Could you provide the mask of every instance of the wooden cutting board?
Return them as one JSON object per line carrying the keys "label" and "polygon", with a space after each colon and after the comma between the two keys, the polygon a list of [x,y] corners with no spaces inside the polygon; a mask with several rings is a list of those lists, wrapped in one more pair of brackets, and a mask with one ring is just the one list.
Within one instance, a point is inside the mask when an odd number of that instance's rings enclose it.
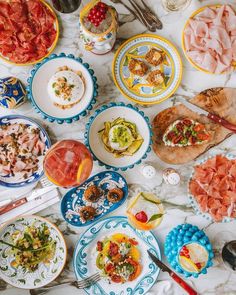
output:
{"label": "wooden cutting board", "polygon": [[[213,122],[205,116],[194,113],[183,105],[181,104],[168,108],[156,115],[152,123],[153,133],[153,148],[158,157],[163,161],[170,164],[181,164],[186,163],[195,159],[233,134],[231,131]],[[187,117],[204,124],[206,128],[212,135],[210,141],[205,144],[193,146],[181,147],[173,147],[165,146],[162,138],[165,131],[169,125],[178,119],[182,119]],[[217,115],[236,125],[236,88],[213,88],[203,91],[189,101],[208,111]]]}

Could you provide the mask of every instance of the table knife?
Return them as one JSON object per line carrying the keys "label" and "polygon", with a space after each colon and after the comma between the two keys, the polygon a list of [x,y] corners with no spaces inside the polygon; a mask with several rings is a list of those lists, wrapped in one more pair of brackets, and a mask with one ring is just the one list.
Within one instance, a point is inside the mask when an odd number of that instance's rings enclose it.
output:
{"label": "table knife", "polygon": [[55,187],[53,184],[51,187],[47,187],[40,189],[33,190],[28,196],[21,198],[12,202],[11,201],[8,203],[1,206],[0,207],[0,215],[4,214],[7,212],[11,211],[11,210],[23,205],[28,202],[34,200],[41,198],[41,196],[50,191],[54,189]]}
{"label": "table knife", "polygon": [[147,250],[149,256],[156,265],[164,272],[168,272],[170,276],[173,279],[189,294],[192,295],[197,295],[198,293],[189,285],[180,277],[175,273],[168,267],[163,263],[153,254],[148,250],[148,252]]}
{"label": "table knife", "polygon": [[187,107],[189,109],[196,113],[204,115],[214,122],[219,124],[227,129],[228,129],[233,132],[236,133],[236,125],[233,124],[222,118],[217,115],[210,113],[206,111],[200,107],[190,102],[183,98],[179,97],[175,100],[181,103]]}

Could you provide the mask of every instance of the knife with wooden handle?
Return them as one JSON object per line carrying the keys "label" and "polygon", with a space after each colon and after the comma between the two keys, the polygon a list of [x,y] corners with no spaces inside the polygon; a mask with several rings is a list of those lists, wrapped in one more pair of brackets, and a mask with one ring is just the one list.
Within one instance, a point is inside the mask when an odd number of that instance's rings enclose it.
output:
{"label": "knife with wooden handle", "polygon": [[4,214],[20,206],[21,206],[30,201],[39,199],[43,195],[48,192],[54,189],[56,187],[52,185],[51,187],[42,188],[42,189],[33,190],[33,192],[28,196],[9,203],[3,206],[0,206],[0,215]]}
{"label": "knife with wooden handle", "polygon": [[181,97],[177,97],[176,101],[181,103],[194,112],[199,114],[204,115],[214,122],[219,124],[225,128],[235,133],[236,133],[236,125],[235,125],[220,117],[219,116],[212,113],[210,113],[206,111],[200,107],[196,105]]}

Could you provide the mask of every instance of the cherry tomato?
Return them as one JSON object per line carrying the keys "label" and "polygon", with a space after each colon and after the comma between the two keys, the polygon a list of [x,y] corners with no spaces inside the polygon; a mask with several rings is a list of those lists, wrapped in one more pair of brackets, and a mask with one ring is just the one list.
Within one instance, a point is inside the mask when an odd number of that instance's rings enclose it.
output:
{"label": "cherry tomato", "polygon": [[135,217],[139,222],[146,223],[148,221],[148,217],[144,211],[142,211],[138,212],[135,216]]}
{"label": "cherry tomato", "polygon": [[131,239],[131,237],[128,241],[133,245],[135,246],[139,244],[138,243],[135,239]]}
{"label": "cherry tomato", "polygon": [[201,270],[202,265],[201,267],[201,263],[195,263],[195,264],[199,270],[200,268]]}
{"label": "cherry tomato", "polygon": [[97,251],[101,252],[103,249],[103,243],[100,241],[98,241],[97,244]]}
{"label": "cherry tomato", "polygon": [[189,127],[189,126],[193,125],[192,124],[191,120],[187,119],[184,119],[183,122],[184,125]]}
{"label": "cherry tomato", "polygon": [[105,272],[110,274],[114,272],[115,268],[115,266],[111,263],[107,263],[109,264],[106,264],[105,268]]}
{"label": "cherry tomato", "polygon": [[175,132],[174,131],[170,131],[167,135],[167,139],[171,141],[172,141],[172,140],[175,136]]}
{"label": "cherry tomato", "polygon": [[200,124],[198,124],[194,126],[193,130],[196,132],[198,132],[204,130],[204,125]]}
{"label": "cherry tomato", "polygon": [[118,283],[122,282],[122,277],[118,275],[115,274],[111,276],[111,280],[116,283]]}
{"label": "cherry tomato", "polygon": [[197,138],[195,136],[191,136],[190,139],[191,144],[195,144],[197,142]]}
{"label": "cherry tomato", "polygon": [[203,141],[209,139],[209,135],[205,133],[198,133],[197,136],[198,139]]}
{"label": "cherry tomato", "polygon": [[181,135],[177,135],[177,136],[173,138],[172,142],[175,144],[176,144],[183,140],[185,138]]}
{"label": "cherry tomato", "polygon": [[116,243],[110,242],[108,254],[110,254],[108,255],[112,257],[117,255],[119,251],[119,247]]}

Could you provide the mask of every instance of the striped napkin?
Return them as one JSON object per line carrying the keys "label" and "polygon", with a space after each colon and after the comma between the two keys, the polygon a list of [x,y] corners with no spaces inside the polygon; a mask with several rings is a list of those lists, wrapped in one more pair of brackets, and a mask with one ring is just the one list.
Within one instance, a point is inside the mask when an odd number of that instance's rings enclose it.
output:
{"label": "striped napkin", "polygon": [[54,204],[60,201],[60,194],[59,189],[55,188],[50,191],[42,195],[40,199],[35,200],[28,202],[23,205],[8,212],[4,214],[0,215],[0,225],[18,216],[25,215],[34,214],[45,209]]}

